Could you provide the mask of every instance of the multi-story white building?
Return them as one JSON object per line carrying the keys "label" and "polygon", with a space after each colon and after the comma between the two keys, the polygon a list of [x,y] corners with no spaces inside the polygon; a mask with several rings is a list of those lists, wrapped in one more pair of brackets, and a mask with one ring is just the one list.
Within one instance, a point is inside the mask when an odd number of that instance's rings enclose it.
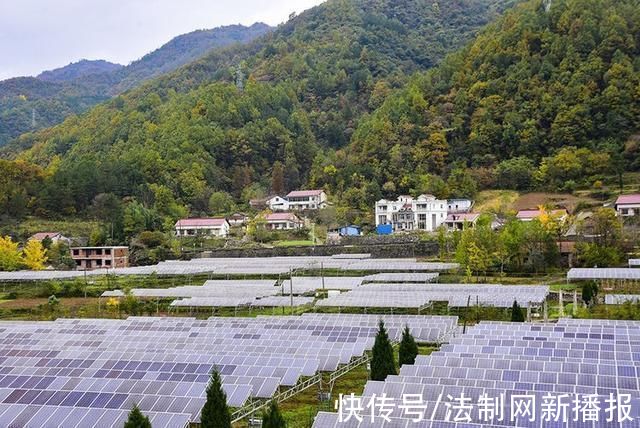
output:
{"label": "multi-story white building", "polygon": [[288,209],[293,210],[313,210],[325,208],[327,204],[327,196],[325,192],[319,189],[320,190],[306,190],[292,191],[285,197],[288,202]]}
{"label": "multi-story white building", "polygon": [[409,231],[413,230],[434,231],[445,222],[447,215],[447,201],[438,199],[432,195],[421,195],[415,199],[410,196],[401,196],[395,201],[383,199],[376,203],[375,210],[376,226],[387,224],[391,224],[394,231]]}

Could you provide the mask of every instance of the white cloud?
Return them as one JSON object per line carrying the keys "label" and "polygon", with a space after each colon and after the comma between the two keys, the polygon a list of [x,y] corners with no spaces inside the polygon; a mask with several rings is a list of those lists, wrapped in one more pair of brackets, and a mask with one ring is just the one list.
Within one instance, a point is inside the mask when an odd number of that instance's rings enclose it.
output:
{"label": "white cloud", "polygon": [[104,59],[114,62],[126,64],[161,46],[175,36],[195,30],[239,23],[247,25],[260,21],[275,25],[285,21],[291,12],[299,13],[322,2],[322,0],[284,0],[280,1],[250,0],[219,1],[213,0],[1,0],[0,5],[0,79],[22,75],[35,75],[44,70],[56,68],[81,59]]}

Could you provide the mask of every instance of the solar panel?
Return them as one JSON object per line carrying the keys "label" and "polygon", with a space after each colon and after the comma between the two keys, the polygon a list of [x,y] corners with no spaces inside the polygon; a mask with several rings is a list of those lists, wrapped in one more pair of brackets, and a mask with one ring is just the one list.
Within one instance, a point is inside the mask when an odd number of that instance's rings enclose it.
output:
{"label": "solar panel", "polygon": [[640,269],[628,268],[571,268],[567,274],[567,280],[596,280],[601,279],[624,280],[640,280]]}
{"label": "solar panel", "polygon": [[[214,366],[220,371],[229,406],[240,407],[250,399],[267,399],[282,386],[294,386],[304,376],[312,376],[319,370],[332,371],[372,348],[378,319],[369,316],[333,317],[330,313],[312,316],[288,317],[226,318],[212,317],[206,320],[179,318],[130,317],[125,320],[91,319],[62,319],[46,322],[0,322],[0,426],[81,426],[82,422],[90,420],[102,426],[121,426],[134,402],[160,427],[180,426],[198,421],[210,372]],[[454,317],[384,316],[392,338],[398,338],[403,325],[416,326],[416,333],[438,335],[454,328],[458,320]],[[419,333],[418,326],[428,325],[430,331]]]}
{"label": "solar panel", "polygon": [[[469,420],[463,426],[512,426],[509,403],[512,397],[519,395],[535,396],[536,423],[514,424],[518,426],[546,427],[550,424],[541,420],[543,396],[550,393],[555,397],[567,393],[567,402],[585,395],[596,395],[602,404],[611,394],[628,393],[632,399],[632,418],[639,416],[640,390],[637,373],[640,366],[640,355],[637,348],[640,341],[640,322],[630,321],[563,319],[556,324],[484,322],[469,328],[467,334],[455,336],[438,351],[426,356],[418,356],[414,365],[404,365],[398,375],[388,376],[384,382],[368,381],[363,392],[364,403],[374,394],[385,394],[396,403],[402,403],[402,394],[417,393],[423,397],[427,422],[433,427],[452,422],[452,415],[447,415],[441,399],[448,395],[459,397],[462,392],[475,404],[482,393],[494,398],[505,395],[506,411],[503,420],[482,420],[477,411],[471,411]],[[557,426],[634,426],[634,423],[618,425],[607,422],[603,405],[599,412],[599,423],[568,422]],[[314,428],[339,426],[337,414],[319,413],[314,422]],[[410,418],[397,406],[391,414],[393,425],[410,426]],[[372,422],[367,422],[373,426],[385,426],[378,413]]]}

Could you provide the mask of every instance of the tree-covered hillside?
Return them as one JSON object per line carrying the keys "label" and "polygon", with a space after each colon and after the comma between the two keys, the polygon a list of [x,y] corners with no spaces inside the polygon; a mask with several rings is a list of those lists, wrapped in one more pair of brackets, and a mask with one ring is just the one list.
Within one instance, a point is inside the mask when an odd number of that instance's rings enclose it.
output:
{"label": "tree-covered hillside", "polygon": [[[538,186],[566,187],[569,191],[578,184],[590,184],[607,172],[622,172],[625,167],[637,167],[638,146],[629,137],[640,129],[640,9],[636,0],[534,0],[517,7],[488,27],[469,46],[448,58],[438,68],[414,77],[410,84],[387,99],[376,111],[360,124],[348,149],[324,163],[335,166],[337,173],[330,175],[316,167],[314,181],[345,191],[353,186],[354,173],[362,181],[374,181],[386,194],[444,188],[436,175],[446,179],[466,166],[464,179],[483,187],[500,186],[526,190]],[[457,193],[459,182],[448,189]]]}
{"label": "tree-covered hillside", "polygon": [[37,79],[49,82],[67,82],[91,75],[114,72],[123,68],[123,66],[119,64],[115,64],[104,60],[88,60],[84,59],[60,68],[43,72],[37,76]]}
{"label": "tree-covered hillside", "polygon": [[272,170],[284,171],[285,185],[288,190],[307,184],[314,157],[329,147],[346,145],[362,114],[378,106],[395,86],[402,86],[407,73],[427,68],[440,60],[447,49],[465,42],[506,3],[493,0],[462,0],[428,4],[415,0],[331,0],[296,17],[251,45],[218,51],[171,74],[145,84],[56,127],[22,137],[18,143],[31,148],[19,157],[47,168],[40,196],[36,196],[32,207],[38,214],[53,216],[68,213],[83,213],[99,193],[112,193],[120,198],[133,198],[153,205],[157,192],[173,194],[178,204],[184,204],[195,213],[206,211],[210,195],[217,191],[228,191],[240,200],[269,191]]}
{"label": "tree-covered hillside", "polygon": [[177,37],[153,52],[125,67],[103,61],[80,61],[55,70],[43,72],[37,78],[23,77],[0,81],[0,146],[26,132],[30,132],[58,124],[71,115],[81,113],[112,96],[134,87],[149,79],[175,70],[181,66],[195,60],[215,48],[248,42],[269,32],[272,28],[260,22],[248,27],[237,25],[221,27],[210,30],[200,30]]}

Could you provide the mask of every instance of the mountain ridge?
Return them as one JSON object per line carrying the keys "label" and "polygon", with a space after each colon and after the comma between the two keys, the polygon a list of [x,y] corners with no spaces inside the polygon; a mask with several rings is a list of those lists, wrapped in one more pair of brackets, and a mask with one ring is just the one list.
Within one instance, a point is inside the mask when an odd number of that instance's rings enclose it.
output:
{"label": "mountain ridge", "polygon": [[219,27],[208,30],[198,30],[178,36],[159,48],[126,66],[109,63],[103,60],[82,60],[54,70],[45,71],[36,77],[18,77],[0,81],[0,146],[23,133],[40,129],[57,124],[70,115],[82,113],[89,108],[118,94],[166,72],[170,72],[218,47],[244,43],[271,31],[271,27],[263,23],[256,23],[250,26],[234,25]]}

